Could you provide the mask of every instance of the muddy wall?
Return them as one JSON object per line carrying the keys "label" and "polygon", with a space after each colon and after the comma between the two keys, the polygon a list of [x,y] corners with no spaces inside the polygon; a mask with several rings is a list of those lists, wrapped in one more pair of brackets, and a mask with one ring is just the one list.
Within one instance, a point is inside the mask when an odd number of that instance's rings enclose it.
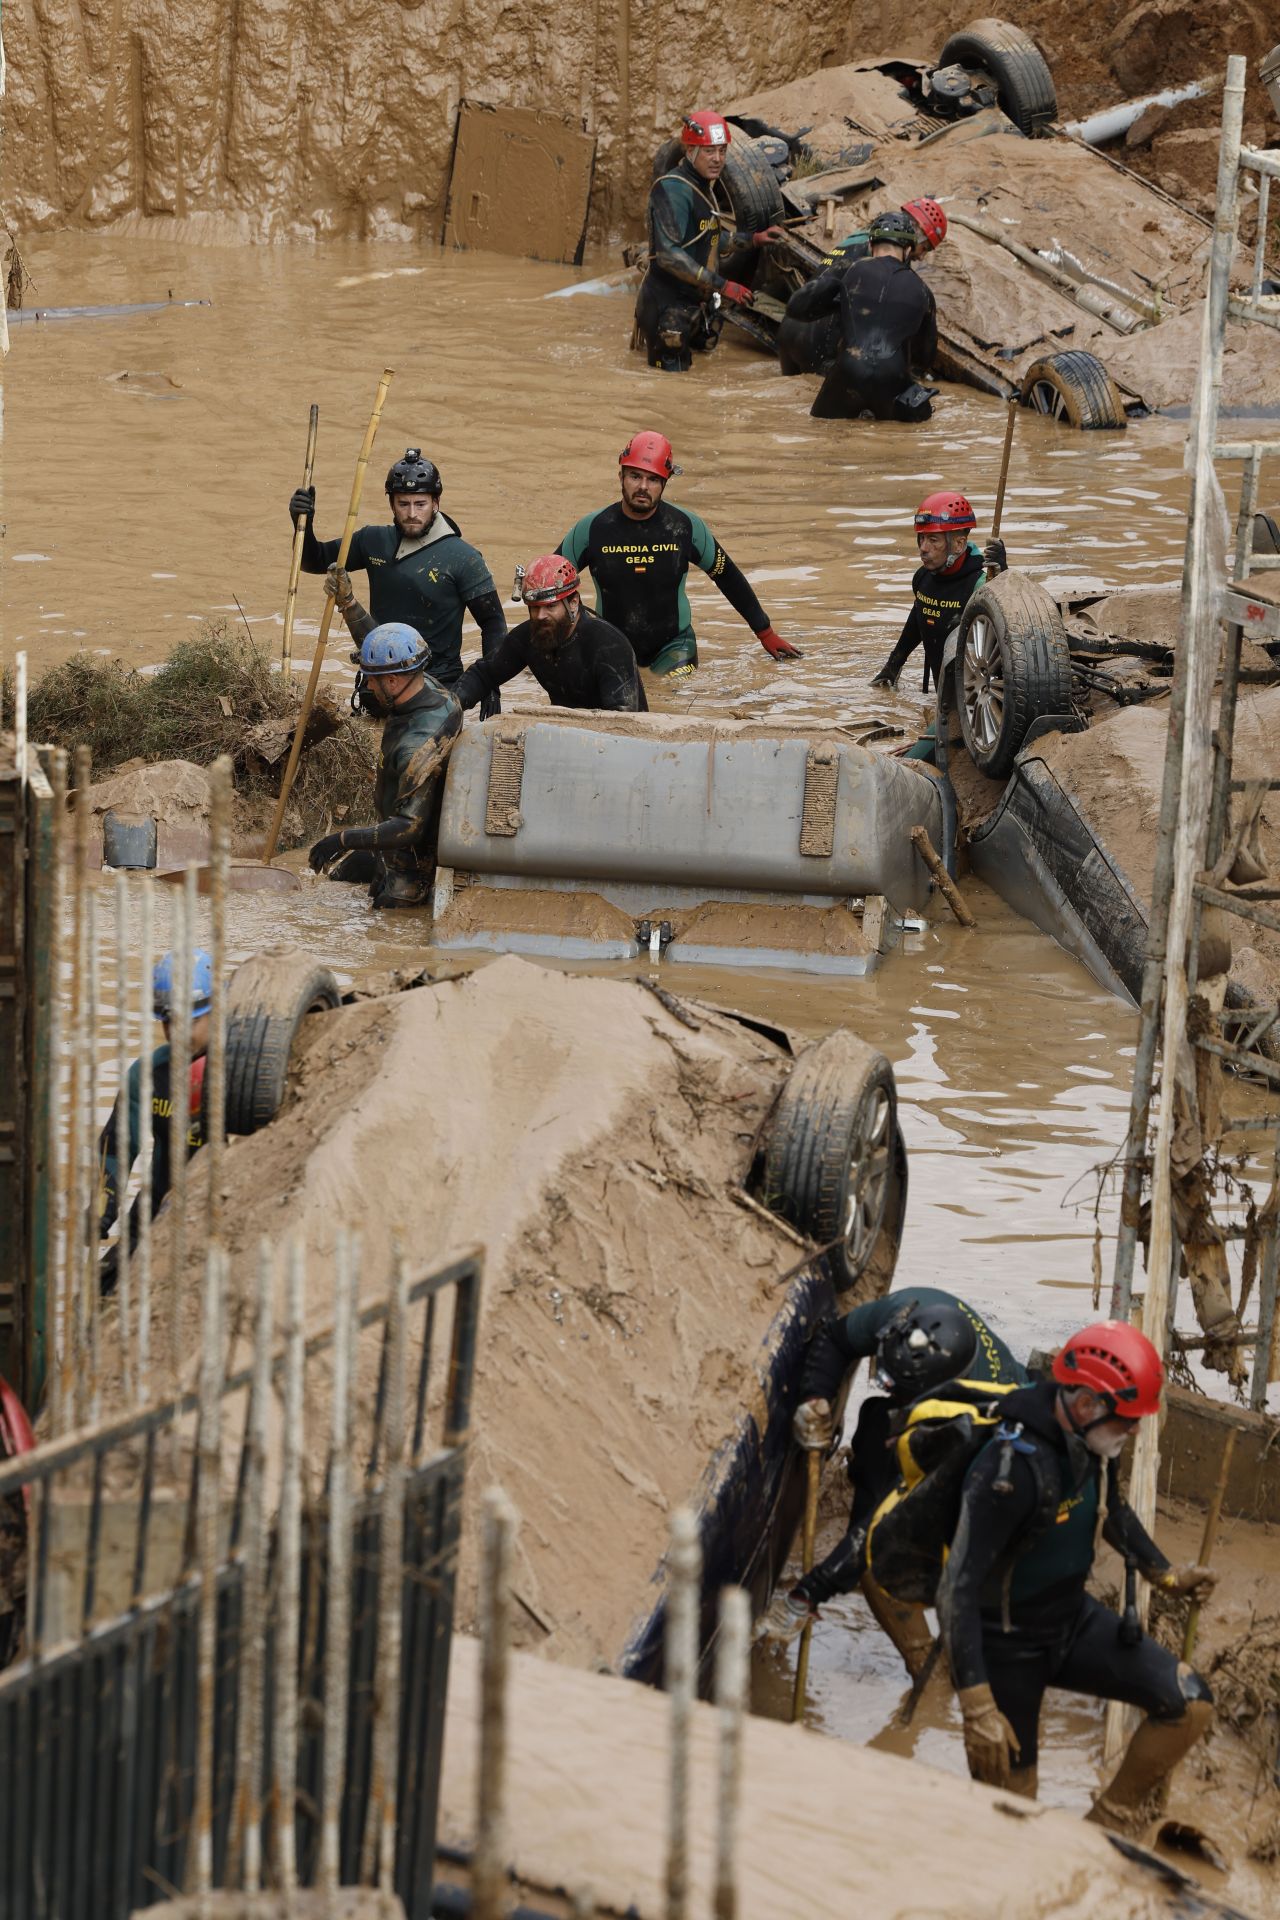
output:
{"label": "muddy wall", "polygon": [[791,9],[751,0],[728,7],[700,0],[450,0],[6,0],[3,25],[8,68],[4,147],[4,214],[17,229],[116,223],[195,238],[439,237],[458,102],[464,97],[580,115],[599,140],[591,223],[594,238],[632,226],[643,207],[656,140],[676,127],[681,111],[846,57],[847,7],[837,0]]}

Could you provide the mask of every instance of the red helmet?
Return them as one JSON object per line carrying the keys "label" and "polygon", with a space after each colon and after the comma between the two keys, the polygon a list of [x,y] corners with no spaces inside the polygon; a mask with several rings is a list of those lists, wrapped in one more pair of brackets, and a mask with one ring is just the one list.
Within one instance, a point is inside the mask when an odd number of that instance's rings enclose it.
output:
{"label": "red helmet", "polygon": [[681,134],[682,144],[687,147],[728,147],[731,139],[730,129],[723,117],[711,111],[701,110],[684,116]]}
{"label": "red helmet", "polygon": [[902,211],[908,214],[921,230],[930,248],[936,248],[946,237],[948,225],[945,212],[937,201],[929,197],[919,197],[902,204]]}
{"label": "red helmet", "polygon": [[1118,1417],[1135,1420],[1158,1411],[1165,1369],[1152,1342],[1136,1327],[1123,1321],[1105,1321],[1091,1325],[1070,1337],[1053,1360],[1052,1377],[1062,1386],[1083,1386],[1105,1397]]}
{"label": "red helmet", "polygon": [[915,513],[914,524],[917,534],[929,531],[955,531],[971,529],[976,526],[976,517],[973,508],[964,496],[954,492],[937,492],[925,498]]}
{"label": "red helmet", "polygon": [[579,572],[570,560],[560,555],[547,555],[535,559],[525,573],[522,592],[523,599],[526,605],[544,604],[562,601],[579,591]]}
{"label": "red helmet", "polygon": [[672,445],[662,434],[647,429],[634,435],[619,456],[619,468],[630,468],[655,475],[665,481],[681,470],[674,463]]}

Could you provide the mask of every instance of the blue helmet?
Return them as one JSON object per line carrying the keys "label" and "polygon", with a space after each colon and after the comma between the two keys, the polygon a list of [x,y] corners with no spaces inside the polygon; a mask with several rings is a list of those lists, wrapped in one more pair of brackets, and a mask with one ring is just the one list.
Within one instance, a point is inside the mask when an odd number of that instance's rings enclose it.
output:
{"label": "blue helmet", "polygon": [[[210,1012],[212,1003],[213,970],[211,956],[205,949],[196,949],[192,961],[191,998],[191,1018],[198,1018]],[[162,1020],[168,1017],[172,1007],[174,992],[174,955],[169,951],[156,965],[153,972],[153,1005],[155,1017]]]}
{"label": "blue helmet", "polygon": [[411,672],[424,667],[429,657],[429,649],[418,632],[406,623],[390,622],[378,625],[366,635],[358,652],[351,656],[366,677]]}

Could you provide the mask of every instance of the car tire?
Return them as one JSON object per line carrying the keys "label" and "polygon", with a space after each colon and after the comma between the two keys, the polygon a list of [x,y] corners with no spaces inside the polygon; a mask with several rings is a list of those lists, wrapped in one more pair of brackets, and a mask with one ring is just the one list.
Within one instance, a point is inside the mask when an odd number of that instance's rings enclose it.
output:
{"label": "car tire", "polygon": [[1049,355],[1034,363],[1024,378],[1021,395],[1021,404],[1079,430],[1123,429],[1128,425],[1122,395],[1102,362],[1088,352],[1074,350]]}
{"label": "car tire", "polygon": [[995,81],[1000,107],[1025,136],[1037,137],[1047,134],[1057,115],[1056,91],[1049,67],[1032,38],[1017,26],[993,18],[977,20],[949,37],[941,51],[938,65],[981,66]]}
{"label": "car tire", "polygon": [[237,968],[228,986],[225,1081],[225,1111],[227,1132],[248,1135],[266,1126],[278,1113],[285,1098],[291,1049],[304,1020],[313,1013],[338,1007],[342,995],[332,973],[299,947],[276,946],[254,956]]}
{"label": "car tire", "polygon": [[975,591],[961,615],[956,655],[954,696],[966,749],[980,772],[993,779],[1006,778],[1033,722],[1043,716],[1070,712],[1071,664],[1068,639],[1056,604],[1042,588],[1022,574],[1005,572]]}
{"label": "car tire", "polygon": [[888,1058],[840,1028],[801,1053],[779,1097],[767,1131],[759,1193],[761,1202],[826,1250],[815,1263],[839,1294],[857,1286],[870,1299],[887,1289],[896,1262],[906,1201],[906,1154],[897,1117],[896,1084]]}
{"label": "car tire", "polygon": [[[755,141],[730,122],[732,134],[722,178],[738,229],[749,234],[760,231],[784,218],[786,212],[777,175],[766,154],[759,150]],[[669,140],[662,145],[655,156],[652,177],[655,181],[678,165],[683,150],[680,140]]]}

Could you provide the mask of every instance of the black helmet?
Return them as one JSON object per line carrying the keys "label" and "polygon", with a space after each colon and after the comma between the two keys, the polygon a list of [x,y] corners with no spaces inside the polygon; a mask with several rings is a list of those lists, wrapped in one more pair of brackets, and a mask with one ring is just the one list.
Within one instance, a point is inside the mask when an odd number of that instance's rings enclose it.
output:
{"label": "black helmet", "polygon": [[910,1299],[881,1331],[876,1348],[875,1382],[899,1405],[962,1375],[977,1350],[977,1333],[970,1319],[957,1307],[942,1303],[923,1306]]}
{"label": "black helmet", "polygon": [[433,462],[423,457],[420,449],[412,446],[390,469],[387,475],[385,491],[389,497],[396,494],[429,494],[439,497],[443,484],[439,471]]}
{"label": "black helmet", "polygon": [[911,216],[901,211],[892,210],[880,213],[873,218],[868,231],[868,239],[871,244],[885,242],[898,247],[909,248],[920,242],[921,230]]}

